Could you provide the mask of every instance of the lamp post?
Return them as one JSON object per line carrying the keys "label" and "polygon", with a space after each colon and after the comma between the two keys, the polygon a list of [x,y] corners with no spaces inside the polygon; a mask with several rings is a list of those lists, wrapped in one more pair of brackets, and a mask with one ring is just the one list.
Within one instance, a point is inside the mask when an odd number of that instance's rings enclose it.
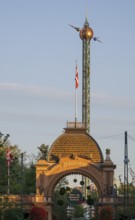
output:
{"label": "lamp post", "polygon": [[129,161],[128,156],[128,148],[127,135],[127,131],[125,131],[125,140],[124,155],[124,217],[126,213],[126,209],[128,208],[128,165]]}
{"label": "lamp post", "polygon": [[21,155],[21,194],[20,192],[21,196],[21,211],[23,211],[23,158],[24,154],[22,152]]}

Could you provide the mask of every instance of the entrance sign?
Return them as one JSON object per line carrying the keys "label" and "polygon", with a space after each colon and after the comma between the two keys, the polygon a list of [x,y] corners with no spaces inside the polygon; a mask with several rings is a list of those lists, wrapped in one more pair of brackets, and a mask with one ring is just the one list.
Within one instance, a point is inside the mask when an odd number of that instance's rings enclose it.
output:
{"label": "entrance sign", "polygon": [[70,205],[74,205],[81,204],[83,200],[83,196],[81,192],[77,189],[73,188],[75,189],[71,189],[73,190],[67,194],[67,199]]}

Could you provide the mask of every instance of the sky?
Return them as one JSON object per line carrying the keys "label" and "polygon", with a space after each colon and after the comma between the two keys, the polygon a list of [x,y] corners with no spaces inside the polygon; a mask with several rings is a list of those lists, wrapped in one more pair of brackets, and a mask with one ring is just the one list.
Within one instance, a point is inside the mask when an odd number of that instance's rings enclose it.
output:
{"label": "sky", "polygon": [[130,163],[133,170],[135,170],[135,164],[134,160],[135,152],[135,57],[134,53],[135,49],[135,0],[115,0],[111,1],[105,0],[88,0],[87,5],[85,0],[19,0],[0,0],[0,104],[0,131],[4,134],[10,134],[9,140],[12,145],[17,144],[22,151],[26,151],[29,154],[37,154],[37,147],[44,143],[50,146],[58,136],[62,134],[67,121],[74,121],[75,109],[75,63],[77,59],[79,74],[79,81],[77,111],[78,121],[81,121],[82,107],[81,109],[82,81],[82,42],[77,32],[68,25],[70,24],[82,28],[84,23],[87,11],[89,23],[94,32],[94,37],[100,37],[101,43],[91,40],[91,77],[90,81],[91,95],[91,121],[90,128],[92,137],[98,142],[105,158],[105,148],[111,148],[111,160],[117,165],[117,175],[123,175],[124,145],[124,132],[128,131],[128,150]]}

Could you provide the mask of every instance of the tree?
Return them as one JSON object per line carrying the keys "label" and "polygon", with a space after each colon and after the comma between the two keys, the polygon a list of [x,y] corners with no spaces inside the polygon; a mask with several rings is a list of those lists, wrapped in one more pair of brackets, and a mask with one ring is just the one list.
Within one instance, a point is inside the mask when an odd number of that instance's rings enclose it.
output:
{"label": "tree", "polygon": [[120,209],[118,206],[117,211],[117,212],[121,217],[122,219],[123,213],[129,217],[135,216],[135,187],[133,183],[134,182],[130,182],[128,185],[128,198],[124,197],[125,196],[124,193],[124,183],[120,182],[121,183],[119,187],[118,188],[119,195],[123,196],[123,202],[125,198],[126,203],[125,210],[120,207]]}
{"label": "tree", "polygon": [[[135,187],[133,183],[134,182],[130,182],[128,185],[128,194],[133,196],[134,195],[135,197]],[[118,191],[120,195],[124,195],[124,183],[121,182],[120,186],[118,187]]]}
{"label": "tree", "polygon": [[0,132],[0,147],[2,147],[8,145],[8,137],[11,135],[7,134],[5,135]]}
{"label": "tree", "polygon": [[36,171],[35,164],[33,158],[31,158],[31,159],[28,163],[24,165],[23,172],[23,194],[35,194],[36,190]]}
{"label": "tree", "polygon": [[64,178],[62,178],[56,186],[53,193],[53,199],[52,197],[53,205],[53,211],[54,217],[55,215],[57,219],[61,220],[65,219],[64,220],[68,219],[66,217],[67,210],[68,204],[69,206],[67,199],[67,194],[69,189],[68,184],[69,186],[69,183],[65,176]]}
{"label": "tree", "polygon": [[4,220],[23,220],[24,219],[23,214],[20,209],[14,208],[6,210],[4,216]]}
{"label": "tree", "polygon": [[5,197],[1,197],[0,200],[0,219],[5,220],[21,220],[25,219],[23,217],[23,213],[21,211],[19,206],[18,205],[18,204],[13,201],[11,201],[8,197],[4,196]]}
{"label": "tree", "polygon": [[[10,166],[10,194],[20,194],[22,186],[21,179],[21,156],[20,158],[21,152],[17,145],[14,146],[10,146],[11,152],[13,156],[13,161]],[[29,162],[27,159],[27,164],[25,161],[27,157],[26,152],[22,155],[24,155],[23,172],[22,171],[23,183],[23,192],[24,194],[28,194],[35,193],[36,177],[34,162],[32,161]],[[0,194],[7,194],[8,176],[8,168],[6,164],[6,152],[7,146],[4,146],[0,148]]]}

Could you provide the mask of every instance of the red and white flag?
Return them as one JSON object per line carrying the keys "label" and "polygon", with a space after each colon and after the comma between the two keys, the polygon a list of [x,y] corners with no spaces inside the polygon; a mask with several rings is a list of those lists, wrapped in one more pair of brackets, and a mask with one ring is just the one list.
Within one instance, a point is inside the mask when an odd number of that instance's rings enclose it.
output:
{"label": "red and white flag", "polygon": [[76,64],[76,68],[75,81],[75,88],[77,89],[79,85],[79,81],[78,72],[78,66]]}
{"label": "red and white flag", "polygon": [[13,161],[13,157],[11,153],[10,147],[8,147],[6,151],[6,160],[7,166],[10,166]]}

